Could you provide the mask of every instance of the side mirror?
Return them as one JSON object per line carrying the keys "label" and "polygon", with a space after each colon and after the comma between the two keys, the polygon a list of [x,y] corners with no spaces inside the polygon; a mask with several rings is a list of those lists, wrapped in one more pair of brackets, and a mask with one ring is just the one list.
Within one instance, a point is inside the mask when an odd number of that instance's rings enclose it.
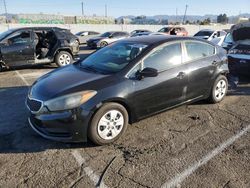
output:
{"label": "side mirror", "polygon": [[203,39],[207,40],[209,37],[210,36],[204,36]]}
{"label": "side mirror", "polygon": [[141,80],[142,79],[145,77],[157,77],[158,75],[158,71],[156,69],[147,67],[148,68],[146,68],[141,71],[137,73],[137,78]]}
{"label": "side mirror", "polygon": [[109,38],[113,38],[113,35],[110,35]]}

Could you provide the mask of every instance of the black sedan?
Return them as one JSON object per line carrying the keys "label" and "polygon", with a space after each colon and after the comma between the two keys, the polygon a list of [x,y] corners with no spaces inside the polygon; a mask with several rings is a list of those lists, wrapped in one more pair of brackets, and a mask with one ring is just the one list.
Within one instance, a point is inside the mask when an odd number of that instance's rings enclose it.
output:
{"label": "black sedan", "polygon": [[79,51],[79,42],[76,36],[75,36],[68,30],[55,27],[29,27],[27,28],[23,28],[11,29],[7,31],[0,34],[0,71],[6,68],[20,66],[38,64],[49,64],[54,62],[60,67],[70,64],[79,59],[78,53]]}
{"label": "black sedan", "polygon": [[228,83],[226,77],[228,70],[227,57],[225,51],[221,48],[203,40],[191,38],[160,36],[150,36],[146,37],[138,37],[120,41],[110,45],[96,52],[81,62],[58,69],[42,77],[34,83],[28,95],[27,101],[27,105],[30,111],[29,124],[37,133],[46,138],[66,142],[78,142],[87,141],[88,137],[95,143],[100,145],[112,143],[120,137],[126,130],[128,123],[133,123],[150,116],[181,105],[186,104],[205,99],[209,99],[213,104],[222,101],[227,92]]}

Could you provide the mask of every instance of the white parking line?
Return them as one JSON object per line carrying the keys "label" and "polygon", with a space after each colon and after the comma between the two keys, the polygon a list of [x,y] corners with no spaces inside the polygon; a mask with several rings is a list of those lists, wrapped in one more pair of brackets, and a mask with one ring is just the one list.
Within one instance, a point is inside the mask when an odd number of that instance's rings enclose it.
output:
{"label": "white parking line", "polygon": [[31,86],[29,84],[23,76],[17,71],[15,71],[15,72],[19,77],[25,84],[27,86]]}
{"label": "white parking line", "polygon": [[200,167],[205,164],[217,155],[219,154],[225,149],[231,145],[245,134],[250,130],[250,125],[248,125],[248,126],[239,132],[239,133],[232,137],[228,139],[228,140],[221,144],[207,155],[197,162],[192,165],[181,173],[180,173],[170,180],[165,183],[160,187],[164,188],[168,188],[177,187],[188,177],[192,174]]}
{"label": "white parking line", "polygon": [[[98,187],[98,184],[100,180],[100,176],[96,175],[93,170],[89,167],[88,166],[83,169],[86,174],[95,185],[95,187]],[[74,157],[80,166],[83,166],[81,165],[86,164],[86,160],[81,156],[79,152],[75,150],[76,151],[71,152]],[[98,188],[109,188],[104,184],[103,184]]]}

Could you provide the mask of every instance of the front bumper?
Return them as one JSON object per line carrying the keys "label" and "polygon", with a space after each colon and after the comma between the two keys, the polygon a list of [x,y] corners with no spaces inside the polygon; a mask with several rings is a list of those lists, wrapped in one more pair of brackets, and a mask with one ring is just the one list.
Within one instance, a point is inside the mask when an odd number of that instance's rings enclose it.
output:
{"label": "front bumper", "polygon": [[80,60],[80,56],[78,55],[74,55],[73,58],[74,61],[79,61]]}
{"label": "front bumper", "polygon": [[88,126],[93,113],[89,111],[87,111],[80,109],[76,109],[74,110],[62,112],[46,114],[31,114],[29,118],[28,119],[30,125],[33,130],[44,138],[56,141],[65,142],[86,142],[87,140],[87,136]]}
{"label": "front bumper", "polygon": [[93,41],[87,41],[87,46],[90,48],[97,49],[98,47],[98,43]]}

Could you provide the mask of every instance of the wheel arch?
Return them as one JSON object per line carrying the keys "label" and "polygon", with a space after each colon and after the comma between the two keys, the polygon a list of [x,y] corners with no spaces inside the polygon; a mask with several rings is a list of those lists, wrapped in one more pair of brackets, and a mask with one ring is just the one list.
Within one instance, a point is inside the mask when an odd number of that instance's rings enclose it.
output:
{"label": "wheel arch", "polygon": [[100,104],[96,106],[94,110],[94,115],[104,104],[109,103],[115,103],[119,104],[125,108],[128,114],[128,120],[131,125],[132,123],[136,122],[136,118],[131,107],[124,99],[120,98],[114,98],[112,99],[106,100],[101,102]]}
{"label": "wheel arch", "polygon": [[73,55],[71,50],[69,49],[71,48],[61,48],[57,49],[57,50],[54,55],[54,59],[56,55],[63,51],[65,51],[71,54],[71,55],[73,59]]}

